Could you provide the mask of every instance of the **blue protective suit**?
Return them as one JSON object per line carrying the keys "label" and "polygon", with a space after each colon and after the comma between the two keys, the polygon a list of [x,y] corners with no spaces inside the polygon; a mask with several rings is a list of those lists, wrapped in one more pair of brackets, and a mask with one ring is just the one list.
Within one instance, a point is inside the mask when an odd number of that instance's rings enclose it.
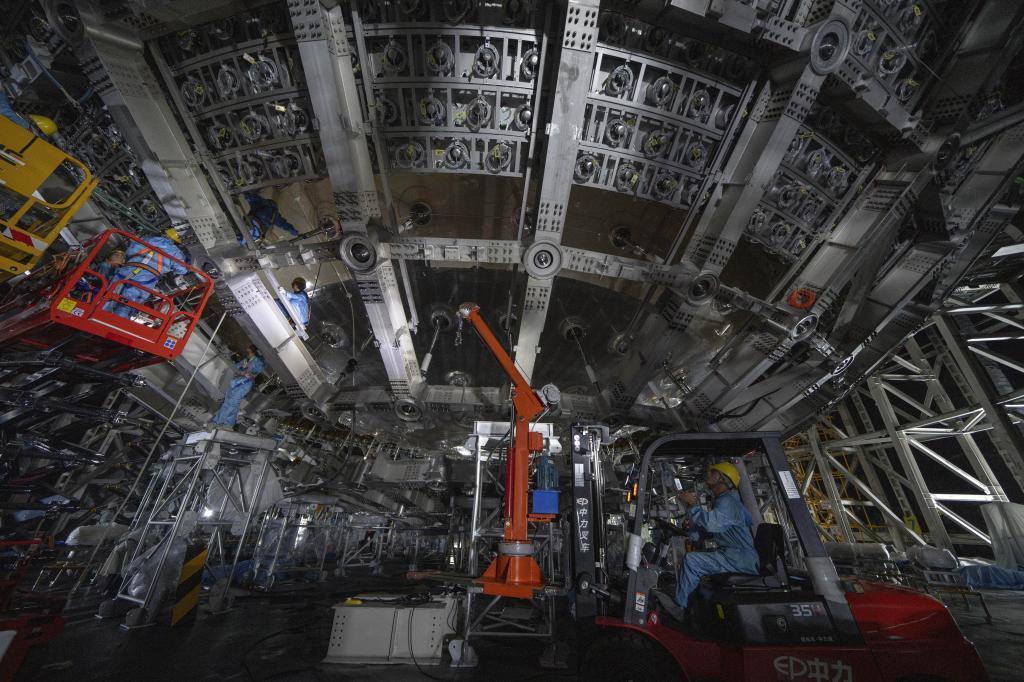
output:
{"label": "blue protective suit", "polygon": [[285,296],[289,302],[297,312],[301,321],[304,326],[308,326],[310,321],[310,303],[308,294],[305,292],[286,292]]}
{"label": "blue protective suit", "polygon": [[232,426],[236,424],[241,402],[251,391],[254,386],[255,377],[265,370],[265,362],[259,354],[250,358],[246,358],[236,363],[235,368],[238,373],[232,380],[220,407],[211,420],[215,424],[227,426]]}
{"label": "blue protective suit", "polygon": [[686,514],[697,530],[693,535],[698,535],[700,531],[712,538],[719,548],[712,552],[689,552],[685,556],[679,573],[675,601],[685,608],[691,595],[699,584],[702,576],[721,573],[742,573],[759,574],[758,556],[753,544],[752,517],[742,502],[736,490],[729,490],[716,498],[710,511],[698,506],[691,507]]}
{"label": "blue protective suit", "polygon": [[254,192],[244,192],[244,197],[250,208],[250,226],[251,234],[254,240],[260,240],[274,227],[281,229],[293,236],[299,236],[300,232],[288,221],[281,215],[277,203],[271,199],[267,199]]}
{"label": "blue protective suit", "polygon": [[[160,276],[173,272],[179,276],[188,272],[186,267],[141,243],[133,241],[126,251],[126,264],[117,270],[114,279],[130,281],[153,290],[159,278],[154,272],[158,272]],[[168,237],[159,236],[148,238],[147,244],[181,261],[185,261],[186,257],[179,247]],[[145,302],[150,296],[148,292],[138,287],[121,283],[118,287],[118,296],[139,303]],[[136,310],[128,305],[117,303],[108,309],[120,316],[130,318]],[[152,270],[140,267],[147,266]]]}
{"label": "blue protective suit", "polygon": [[100,263],[92,268],[95,272],[103,276],[108,285],[112,281],[118,268],[110,263],[105,261]]}

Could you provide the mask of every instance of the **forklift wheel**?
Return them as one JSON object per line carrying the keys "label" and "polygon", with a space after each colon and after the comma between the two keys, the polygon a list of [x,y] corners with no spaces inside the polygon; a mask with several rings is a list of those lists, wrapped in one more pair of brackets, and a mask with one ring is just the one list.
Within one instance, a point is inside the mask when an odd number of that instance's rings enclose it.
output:
{"label": "forklift wheel", "polygon": [[632,632],[606,632],[596,639],[586,654],[581,671],[583,678],[589,680],[613,680],[625,682],[661,682],[667,680],[684,680],[685,676],[675,661],[662,646],[645,636]]}

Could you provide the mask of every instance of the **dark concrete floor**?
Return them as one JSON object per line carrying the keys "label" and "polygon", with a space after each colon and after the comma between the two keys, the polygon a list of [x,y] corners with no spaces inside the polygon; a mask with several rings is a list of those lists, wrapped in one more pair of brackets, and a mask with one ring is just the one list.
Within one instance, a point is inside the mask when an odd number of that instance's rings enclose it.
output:
{"label": "dark concrete floor", "polygon": [[983,610],[978,606],[976,598],[970,601],[970,610],[965,609],[962,601],[950,598],[947,602],[966,637],[973,642],[983,660],[992,682],[1018,682],[1024,679],[1024,592],[990,590],[983,593],[992,617],[992,624],[986,623]]}
{"label": "dark concrete floor", "polygon": [[[320,665],[326,652],[334,613],[331,607],[351,595],[371,591],[402,592],[401,578],[358,577],[312,586],[285,586],[281,592],[238,597],[234,609],[222,615],[209,615],[201,605],[199,618],[193,626],[173,628],[161,624],[128,632],[119,627],[120,620],[102,620],[86,615],[68,624],[65,633],[46,646],[31,650],[16,679],[55,682],[83,682],[95,680],[219,680],[247,682],[254,680],[334,681],[339,680],[393,680],[397,682],[429,679],[413,665],[362,666]],[[546,644],[517,640],[507,643],[485,642],[475,646],[481,660],[478,668],[457,670],[442,666],[421,665],[424,672],[439,679],[464,681],[479,680],[576,679],[566,671],[542,671],[537,662]]]}
{"label": "dark concrete floor", "polygon": [[[282,593],[239,598],[233,611],[220,616],[201,615],[199,621],[190,627],[172,629],[161,625],[129,632],[119,629],[117,622],[85,617],[69,625],[64,635],[29,654],[17,679],[59,682],[83,682],[94,680],[293,680],[300,682],[347,680],[392,680],[398,682],[428,679],[414,666],[344,666],[319,664],[326,651],[333,613],[329,607],[355,592],[376,589],[396,590],[394,580],[363,578]],[[950,601],[950,607],[968,638],[976,644],[994,682],[1016,682],[1024,678],[1024,592],[985,592],[994,623],[986,625],[983,612],[976,605],[967,611],[960,602]],[[482,643],[477,646],[481,666],[473,670],[423,666],[425,672],[440,680],[542,680],[575,679],[569,671],[542,670],[537,662],[544,645],[517,640],[510,643]]]}

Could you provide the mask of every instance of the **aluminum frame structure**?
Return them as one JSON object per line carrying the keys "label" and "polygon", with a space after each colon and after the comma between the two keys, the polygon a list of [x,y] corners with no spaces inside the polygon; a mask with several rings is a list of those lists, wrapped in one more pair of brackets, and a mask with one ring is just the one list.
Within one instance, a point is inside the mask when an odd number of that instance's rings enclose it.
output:
{"label": "aluminum frame structure", "polygon": [[[473,396],[428,385],[412,342],[418,319],[405,261],[496,263],[525,270],[526,280],[510,301],[517,363],[532,376],[556,279],[575,273],[644,282],[642,305],[630,325],[611,343],[619,356],[601,370],[599,397],[581,403],[573,415],[616,422],[641,420],[725,430],[793,427],[834,399],[831,381],[847,371],[855,382],[926,313],[911,300],[942,272],[941,289],[951,287],[978,244],[999,230],[1014,209],[997,201],[1021,159],[1015,117],[1007,114],[972,127],[970,111],[991,98],[1020,42],[1012,30],[1023,18],[1004,3],[963,3],[951,17],[929,5],[914,13],[898,3],[725,3],[719,8],[570,0],[546,13],[508,17],[496,8],[479,6],[453,20],[444,9],[367,2],[354,9],[295,1],[286,3],[291,27],[270,22],[262,45],[231,17],[189,28],[189,16],[171,11],[144,20],[141,38],[155,38],[153,57],[208,176],[172,174],[167,198],[201,191],[210,214],[190,221],[229,286],[221,287],[239,318],[263,343],[271,366],[288,378],[289,398],[304,393],[332,420],[350,400],[334,392],[254,271],[342,260],[356,281],[387,373],[383,396],[402,420],[425,420]],[[263,146],[318,136],[345,239],[245,253],[229,247],[231,226],[242,226],[228,186],[215,168],[225,154],[205,131],[220,117],[267,119]],[[504,172],[540,184],[534,201],[524,194],[516,240],[402,237],[389,185],[394,172],[482,172],[498,143],[516,148]],[[687,210],[663,257],[627,258],[562,244],[572,186],[588,185]],[[157,94],[125,82],[149,67],[125,64],[127,26],[103,29],[86,14],[108,92],[126,92],[129,115],[142,121],[167,104]],[[792,263],[789,271],[765,298],[720,283],[741,241]],[[897,237],[928,208],[937,151],[957,135],[970,140],[938,178],[945,208],[931,218],[949,237],[908,244]],[[748,314],[725,349],[708,357],[678,359],[677,345],[736,309]],[[247,109],[189,106],[181,87],[190,78],[202,82],[206,100],[244,71],[258,72],[236,90]],[[166,114],[169,141],[145,125],[141,157],[183,154],[183,137]],[[256,87],[264,54],[280,67],[282,51],[292,50],[296,73],[281,75],[278,88]],[[271,125],[277,114],[293,119],[296,106],[313,118],[313,127]],[[959,81],[954,99],[933,81],[944,68]],[[816,294],[807,310],[787,306],[796,290]],[[401,151],[417,144],[422,163],[397,164]],[[300,105],[278,101],[305,95],[301,83],[317,83]],[[790,359],[806,341],[814,348],[811,358]],[[670,386],[669,395],[649,396],[651,383]],[[881,134],[865,135],[855,120],[869,121]],[[756,77],[758,62],[773,64],[767,79]],[[169,184],[144,163],[155,187]],[[512,119],[526,105],[531,121]],[[168,198],[172,221],[183,214]]]}
{"label": "aluminum frame structure", "polygon": [[[83,31],[73,49],[106,111],[68,129],[72,142],[106,173],[112,202],[139,201],[140,229],[179,225],[197,262],[215,277],[220,301],[265,356],[278,384],[250,397],[245,416],[266,431],[296,419],[307,433],[341,424],[380,435],[366,466],[322,454],[310,469],[351,476],[334,491],[348,508],[431,519],[444,513],[441,456],[475,420],[507,418],[508,394],[496,385],[444,385],[422,365],[424,301],[414,276],[433,268],[498,271],[510,289],[504,313],[510,345],[525,375],[544,383],[545,353],[561,340],[551,314],[567,281],[606,288],[629,312],[588,364],[589,384],[562,397],[560,426],[578,420],[719,431],[800,430],[822,414],[837,413],[830,427],[807,434],[807,484],[834,512],[828,531],[841,538],[882,532],[915,543],[903,520],[911,514],[938,545],[984,534],[962,506],[983,502],[941,495],[999,496],[992,478],[1023,478],[1015,401],[1005,399],[1021,364],[1003,347],[1021,337],[1010,294],[1000,309],[972,310],[984,299],[949,299],[959,280],[1011,230],[1022,203],[1017,181],[1024,169],[1024,109],[1012,80],[1022,58],[1024,8],[1011,0],[951,3],[860,0],[702,3],[649,0],[565,0],[517,12],[527,3],[441,3],[226,0],[200,11],[181,3],[132,5],[115,17],[93,2],[81,2]],[[352,326],[366,312],[364,349],[382,361],[359,359],[371,379],[342,386],[317,361],[317,326],[293,329],[268,285],[289,269],[324,267],[349,280]],[[238,192],[283,180],[324,181],[343,232],[327,238],[314,229],[296,241],[255,244],[235,200]],[[460,174],[513,196],[518,218],[480,233],[439,212],[428,225],[399,213],[408,183],[454,187]],[[180,397],[181,377],[167,367],[148,371],[149,387],[132,389],[146,403],[181,401],[177,415],[200,424],[233,370],[224,347],[212,360],[179,363],[182,376],[198,368],[192,394]],[[593,196],[625,213],[668,215],[655,233],[631,238],[619,231],[579,237],[578,210]],[[948,440],[966,451],[961,462],[906,424],[979,406],[986,416]],[[883,377],[914,373],[890,354],[912,335],[923,356],[898,355],[915,366],[947,366],[931,394],[916,394],[924,379]],[[847,439],[879,432],[894,443],[884,462],[876,443],[847,447]],[[120,148],[108,157],[82,129],[102,125]],[[976,492],[923,484],[933,465]],[[740,270],[753,259],[773,265],[764,282],[750,282]],[[984,472],[989,434],[1003,462]],[[936,333],[952,361],[932,357]],[[476,201],[471,189],[451,193],[457,201]],[[960,429],[946,419],[920,428]],[[894,512],[881,514],[868,491]]]}
{"label": "aluminum frame structure", "polygon": [[[802,472],[801,486],[805,493],[819,479],[834,518],[818,520],[832,540],[846,542],[862,540],[887,541],[901,549],[913,543],[927,543],[959,553],[974,545],[992,545],[977,507],[990,502],[1004,502],[1024,491],[1021,451],[1013,446],[1020,441],[1022,382],[1017,376],[1010,382],[1002,371],[1006,365],[992,362],[985,345],[1006,337],[1019,327],[1016,303],[972,303],[955,300],[954,306],[935,315],[879,365],[878,370],[850,392],[819,424],[812,428],[791,456],[810,460]],[[982,290],[982,298],[1003,291],[1014,297],[1015,288],[1005,285]],[[967,320],[975,315],[984,319],[985,334],[979,334]]]}
{"label": "aluminum frame structure", "polygon": [[[206,556],[205,565],[225,572],[224,583],[211,598],[211,607],[219,611],[228,608],[228,591],[254,521],[258,516],[265,483],[277,445],[273,439],[259,438],[218,429],[212,432],[196,432],[188,435],[169,451],[169,457],[162,468],[153,474],[132,523],[131,530],[142,530],[131,558],[132,562],[150,552],[156,563],[141,597],[128,593],[133,575],[126,576],[114,599],[137,605],[127,613],[122,627],[128,629],[152,625],[159,614],[161,595],[157,587],[174,542],[190,536],[205,535]],[[242,521],[233,555],[226,550],[226,535]],[[249,480],[251,472],[257,472],[254,485]],[[243,479],[243,469],[249,471]]]}
{"label": "aluminum frame structure", "polygon": [[[278,576],[308,576],[315,573],[319,582],[326,578],[328,555],[333,547],[337,560],[341,559],[340,552],[341,539],[347,531],[349,515],[341,506],[289,499],[267,510],[261,522],[253,553],[251,575],[253,588],[269,591],[279,583]],[[317,553],[311,557],[309,547]],[[282,562],[282,551],[286,559]],[[309,563],[310,558],[315,562]]]}

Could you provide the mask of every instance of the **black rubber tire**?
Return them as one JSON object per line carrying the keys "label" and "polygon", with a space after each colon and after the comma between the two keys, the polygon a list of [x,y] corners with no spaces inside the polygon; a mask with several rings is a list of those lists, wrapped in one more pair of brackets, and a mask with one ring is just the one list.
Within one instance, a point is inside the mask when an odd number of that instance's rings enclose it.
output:
{"label": "black rubber tire", "polygon": [[585,653],[580,672],[582,680],[605,680],[619,682],[663,682],[669,680],[686,680],[685,675],[671,656],[662,646],[650,638],[635,632],[623,630],[606,630],[594,640]]}

